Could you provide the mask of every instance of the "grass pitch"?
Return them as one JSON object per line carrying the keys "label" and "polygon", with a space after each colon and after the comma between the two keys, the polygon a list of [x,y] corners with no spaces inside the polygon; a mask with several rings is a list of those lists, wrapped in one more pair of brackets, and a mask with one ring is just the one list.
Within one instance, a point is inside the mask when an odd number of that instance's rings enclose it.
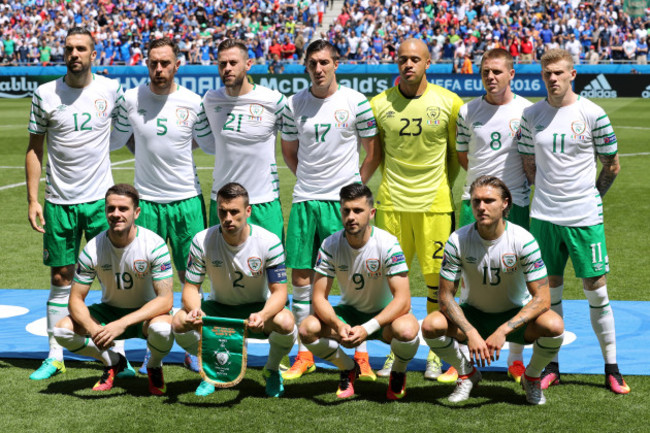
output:
{"label": "grass pitch", "polygon": [[[473,398],[464,404],[452,405],[444,400],[453,387],[424,381],[420,372],[408,373],[408,396],[403,402],[385,403],[386,379],[371,383],[358,383],[356,399],[340,403],[334,396],[338,375],[333,371],[319,371],[293,383],[287,383],[285,397],[278,400],[265,399],[261,369],[250,369],[242,383],[233,389],[220,391],[207,398],[197,398],[193,393],[198,383],[198,377],[178,365],[165,366],[168,396],[160,398],[148,396],[145,377],[117,382],[116,388],[108,393],[99,395],[89,390],[101,373],[98,363],[67,362],[68,372],[49,381],[31,382],[26,378],[40,363],[35,360],[0,360],[0,393],[3,397],[2,421],[4,431],[153,431],[157,430],[296,431],[484,431],[487,427],[499,431],[647,431],[646,416],[650,378],[625,376],[633,391],[629,396],[615,396],[603,388],[603,375],[562,375],[563,385],[547,390],[547,406],[536,408],[526,406],[522,390],[502,374],[486,373]],[[647,113],[650,109],[649,100],[620,98],[613,100],[596,100],[609,114],[618,137],[622,171],[604,200],[605,224],[611,270],[607,284],[611,299],[650,301],[650,292],[645,289],[650,278],[645,262],[649,241],[645,217],[650,210],[650,185]],[[42,265],[42,238],[28,225],[23,165],[28,136],[26,128],[30,101],[26,100],[0,100],[0,133],[3,139],[0,155],[0,188],[2,232],[0,239],[0,288],[49,288],[49,269]],[[111,154],[115,182],[133,182],[133,156],[124,149]],[[205,197],[210,200],[212,157],[197,150],[194,155]],[[294,177],[284,165],[278,149],[281,185],[281,198],[287,222]],[[565,275],[565,299],[584,299],[581,286],[569,266]],[[412,266],[411,287],[413,296],[424,297],[426,292],[416,261]],[[455,196],[459,198],[464,175],[462,173],[455,187]],[[376,191],[380,176],[376,175],[369,185]]]}

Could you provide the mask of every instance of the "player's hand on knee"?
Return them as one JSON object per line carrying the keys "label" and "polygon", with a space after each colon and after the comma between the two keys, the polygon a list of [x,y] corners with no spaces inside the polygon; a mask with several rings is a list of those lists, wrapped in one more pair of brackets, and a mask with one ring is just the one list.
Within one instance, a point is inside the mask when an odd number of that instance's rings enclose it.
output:
{"label": "player's hand on knee", "polygon": [[342,339],[342,344],[346,347],[353,348],[351,347],[356,347],[362,343],[366,340],[368,336],[366,330],[361,326],[356,326],[351,328],[346,339]]}
{"label": "player's hand on knee", "polygon": [[248,321],[248,328],[253,332],[263,332],[264,324],[264,320],[262,316],[258,311],[257,313],[253,313],[249,316]]}
{"label": "player's hand on knee", "polygon": [[505,343],[506,339],[506,336],[497,330],[496,332],[490,335],[486,341],[487,346],[491,356],[492,360],[495,361],[499,359],[501,349]]}
{"label": "player's hand on knee", "polygon": [[200,325],[204,322],[202,322],[202,317],[206,315],[205,314],[201,309],[194,309],[187,313],[185,320],[186,323],[193,325]]}
{"label": "player's hand on knee", "polygon": [[486,343],[477,331],[474,329],[467,333],[468,341],[467,345],[470,353],[470,361],[473,361],[475,365],[483,367],[490,364],[491,360],[491,356],[490,352]]}

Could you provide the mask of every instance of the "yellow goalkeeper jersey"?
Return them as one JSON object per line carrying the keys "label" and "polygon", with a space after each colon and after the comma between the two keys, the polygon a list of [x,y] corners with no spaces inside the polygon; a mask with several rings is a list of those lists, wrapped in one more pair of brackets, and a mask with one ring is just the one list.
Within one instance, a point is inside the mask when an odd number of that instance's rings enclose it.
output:
{"label": "yellow goalkeeper jersey", "polygon": [[451,185],[460,171],[455,148],[456,122],[459,110],[463,103],[458,95],[439,86],[429,83],[424,93],[416,98],[407,98],[399,90],[398,86],[393,87],[374,97],[371,103],[383,145],[384,157],[381,167],[382,179],[376,199],[378,209],[406,212],[437,212],[444,213],[453,211]]}

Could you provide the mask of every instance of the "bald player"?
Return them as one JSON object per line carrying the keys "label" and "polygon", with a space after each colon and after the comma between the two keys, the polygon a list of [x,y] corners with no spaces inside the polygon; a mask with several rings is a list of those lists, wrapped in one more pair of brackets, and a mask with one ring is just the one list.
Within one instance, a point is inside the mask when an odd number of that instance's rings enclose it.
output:
{"label": "bald player", "polygon": [[[427,301],[428,314],[438,309],[437,293],[444,246],[453,228],[453,203],[451,189],[459,170],[455,145],[457,113],[464,102],[454,93],[426,81],[426,71],[431,63],[430,54],[425,43],[417,39],[408,39],[399,46],[397,58],[400,80],[398,85],[383,92],[372,99],[371,103],[378,127],[384,155],[381,167],[382,179],[377,196],[377,225],[396,236],[403,249],[409,267],[413,257],[417,254],[428,290]],[[442,373],[440,360],[430,351],[424,378],[435,379]],[[379,375],[389,375],[393,357],[391,353]]]}

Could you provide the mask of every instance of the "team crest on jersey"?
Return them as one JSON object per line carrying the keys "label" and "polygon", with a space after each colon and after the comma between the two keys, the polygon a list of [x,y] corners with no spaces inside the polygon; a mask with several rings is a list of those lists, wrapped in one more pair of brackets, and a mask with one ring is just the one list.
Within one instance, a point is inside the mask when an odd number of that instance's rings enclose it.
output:
{"label": "team crest on jersey", "polygon": [[188,126],[189,124],[188,119],[189,121],[190,114],[189,109],[185,107],[180,107],[176,109],[177,126]]}
{"label": "team crest on jersey", "polygon": [[427,119],[426,123],[431,126],[432,125],[437,125],[441,124],[439,119],[441,111],[439,107],[428,107],[426,110]]}
{"label": "team crest on jersey", "polygon": [[517,258],[515,254],[513,253],[507,253],[502,255],[502,262],[505,267],[505,272],[513,272],[516,270]]}
{"label": "team crest on jersey", "polygon": [[133,266],[137,276],[141,278],[144,277],[148,270],[149,266],[148,262],[145,260],[135,260]]}
{"label": "team crest on jersey", "polygon": [[108,104],[106,100],[104,99],[98,99],[97,101],[96,99],[94,105],[97,112],[98,117],[106,117],[108,113],[107,112]]}
{"label": "team crest on jersey", "polygon": [[518,133],[520,129],[520,119],[511,119],[509,123],[509,127],[511,132],[510,131],[509,136],[513,137],[517,136]]}
{"label": "team crest on jersey", "polygon": [[373,258],[371,259],[367,259],[365,262],[366,268],[369,272],[369,277],[372,278],[376,278],[380,276],[382,274],[379,272],[380,268],[380,263],[379,259]]}
{"label": "team crest on jersey", "polygon": [[347,128],[349,125],[348,121],[350,116],[348,110],[342,109],[335,111],[334,116],[337,123],[336,122],[336,127],[339,128]]}
{"label": "team crest on jersey", "polygon": [[584,133],[586,129],[586,124],[584,121],[580,120],[576,120],[571,123],[571,129],[576,135],[580,135]]}
{"label": "team crest on jersey", "polygon": [[262,105],[258,104],[250,104],[249,108],[250,114],[251,114],[250,119],[254,121],[261,122],[262,120],[262,115],[264,111],[264,109]]}
{"label": "team crest on jersey", "polygon": [[251,271],[253,276],[258,276],[262,274],[262,261],[260,258],[256,257],[249,257],[247,261],[248,266]]}

